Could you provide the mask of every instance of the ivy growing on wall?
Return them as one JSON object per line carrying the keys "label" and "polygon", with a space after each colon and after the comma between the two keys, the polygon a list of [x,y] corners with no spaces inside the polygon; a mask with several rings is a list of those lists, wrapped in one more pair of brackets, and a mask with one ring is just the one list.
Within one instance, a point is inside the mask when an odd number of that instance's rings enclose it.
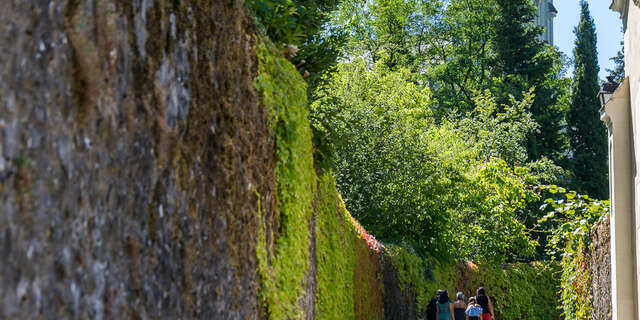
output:
{"label": "ivy growing on wall", "polygon": [[591,231],[594,225],[601,219],[607,216],[609,211],[609,202],[596,200],[584,195],[555,186],[547,186],[542,189],[548,191],[554,198],[547,199],[542,209],[548,209],[549,213],[539,220],[539,224],[552,224],[552,232],[547,249],[553,259],[561,259],[561,276],[560,280],[563,316],[567,319],[584,320],[591,319],[593,305],[591,290]]}
{"label": "ivy growing on wall", "polygon": [[[442,264],[436,263],[431,267],[405,247],[399,246],[387,247],[386,254],[391,261],[399,280],[401,290],[410,290],[416,298],[416,303],[418,310],[425,310],[431,298],[435,296],[435,292],[440,289],[447,290],[452,300],[457,292],[462,292],[466,297],[473,296],[478,287],[483,286],[487,289],[495,308],[496,320],[517,319],[550,320],[559,319],[558,302],[560,298],[557,293],[559,284],[554,275],[558,271],[556,263],[516,263],[499,266],[490,264],[475,264],[470,262],[453,264]],[[424,276],[429,273],[433,274],[432,280]],[[424,268],[431,268],[430,272],[425,272]]]}

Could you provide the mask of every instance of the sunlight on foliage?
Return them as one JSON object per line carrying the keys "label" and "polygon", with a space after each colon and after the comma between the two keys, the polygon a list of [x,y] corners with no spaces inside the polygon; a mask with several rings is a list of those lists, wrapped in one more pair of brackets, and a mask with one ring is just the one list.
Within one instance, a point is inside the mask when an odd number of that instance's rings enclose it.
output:
{"label": "sunlight on foliage", "polygon": [[334,169],[338,187],[352,213],[369,230],[384,241],[407,243],[423,254],[442,260],[464,258],[502,262],[532,255],[536,246],[520,216],[527,203],[539,200],[533,189],[540,178],[536,174],[550,172],[552,165],[531,166],[540,169],[534,172],[527,167],[526,150],[523,146],[528,134],[538,128],[528,111],[533,95],[525,94],[526,99],[499,106],[488,91],[474,98],[477,107],[464,119],[446,121],[438,125],[433,114],[433,102],[430,90],[417,85],[410,71],[403,69],[390,70],[384,62],[369,66],[364,59],[356,59],[339,66],[316,92],[311,111],[317,160]]}
{"label": "sunlight on foliage", "polygon": [[309,231],[308,222],[312,213],[312,202],[315,189],[316,178],[312,156],[311,135],[306,104],[306,88],[303,80],[292,64],[282,57],[281,53],[272,46],[268,41],[260,39],[258,47],[258,76],[254,81],[254,85],[270,115],[269,120],[270,127],[275,140],[278,161],[276,169],[277,187],[277,203],[280,216],[280,235],[276,242],[275,252],[270,252],[266,245],[263,232],[259,236],[261,242],[258,249],[259,269],[262,281],[260,299],[268,311],[269,319],[302,318],[302,313],[298,306],[298,301],[302,295],[309,259],[308,245],[309,241]]}

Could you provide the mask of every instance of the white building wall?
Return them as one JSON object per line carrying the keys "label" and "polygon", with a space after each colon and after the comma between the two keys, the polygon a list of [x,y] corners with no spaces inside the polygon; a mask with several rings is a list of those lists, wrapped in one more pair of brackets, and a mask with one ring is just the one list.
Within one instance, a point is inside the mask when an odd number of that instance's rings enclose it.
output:
{"label": "white building wall", "polygon": [[[631,109],[635,112],[639,110],[637,107],[640,102],[640,80],[640,7],[629,1],[627,24],[625,35],[625,52],[626,56],[625,67],[626,74],[630,79],[630,89],[632,93],[631,100],[633,106],[636,106]],[[634,122],[634,127],[638,127],[640,130],[640,126],[638,122]],[[638,137],[638,142],[640,142],[640,135],[634,133],[634,137]],[[640,162],[640,157],[637,158]]]}
{"label": "white building wall", "polygon": [[[640,178],[638,172],[640,165],[640,7],[631,0],[613,0],[610,8],[620,13],[625,27],[625,66],[626,80],[613,96],[619,98],[608,103],[604,110],[612,120],[618,115],[618,125],[613,121],[613,141],[618,140],[618,144],[613,144],[609,161],[611,169],[610,175],[612,208],[611,230],[612,286],[613,320],[637,320],[640,314]],[[627,159],[631,164],[627,167],[617,167]],[[626,126],[630,127],[626,131],[621,129]]]}
{"label": "white building wall", "polygon": [[[637,169],[640,168],[640,8],[631,1],[627,2],[627,9],[625,37],[625,72],[629,82],[630,92],[630,104],[632,123],[634,170],[633,182],[634,186],[634,222],[635,228],[634,232],[635,254],[634,262],[636,267],[635,274],[636,285],[635,287],[637,300],[640,295],[640,242],[638,241],[640,238],[640,176]],[[637,314],[640,314],[640,304],[637,303]]]}

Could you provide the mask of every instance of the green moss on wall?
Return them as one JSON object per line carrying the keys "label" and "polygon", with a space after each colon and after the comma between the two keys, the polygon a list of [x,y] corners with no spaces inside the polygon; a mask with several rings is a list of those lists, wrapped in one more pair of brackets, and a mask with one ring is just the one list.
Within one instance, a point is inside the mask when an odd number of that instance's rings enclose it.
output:
{"label": "green moss on wall", "polygon": [[374,320],[383,318],[383,292],[379,245],[374,238],[370,236],[353,220],[336,189],[335,180],[329,171],[320,176],[314,207],[316,218],[317,270],[316,319],[351,319]]}
{"label": "green moss on wall", "polygon": [[364,238],[359,233],[355,240],[354,246],[355,254],[354,281],[354,315],[356,320],[372,320],[383,319],[383,290],[381,269],[380,252],[372,249]]}
{"label": "green moss on wall", "polygon": [[479,265],[475,266],[469,264],[458,266],[465,281],[458,283],[457,289],[468,295],[474,294],[477,287],[484,286],[493,300],[497,319],[529,319],[544,320],[559,319],[559,312],[558,307],[560,299],[558,295],[558,281],[553,275],[559,270],[551,263],[517,263],[504,266]]}
{"label": "green moss on wall", "polygon": [[355,231],[345,208],[337,193],[334,178],[329,174],[325,174],[319,179],[318,193],[315,201],[317,254],[317,280],[316,311],[317,319],[354,319],[354,276],[355,256],[354,247],[356,239]]}
{"label": "green moss on wall", "polygon": [[277,204],[279,215],[279,234],[274,250],[267,244],[265,234],[265,222],[262,218],[258,252],[259,266],[262,283],[260,297],[269,319],[300,319],[304,315],[298,306],[298,302],[303,293],[309,258],[309,232],[308,225],[312,212],[312,206],[316,177],[313,165],[311,135],[306,102],[306,84],[293,65],[283,57],[281,52],[265,40],[259,40],[257,46],[258,74],[253,84],[260,95],[263,105],[269,110],[269,124],[276,146],[278,161],[276,169],[277,189]]}
{"label": "green moss on wall", "polygon": [[416,298],[416,304],[419,309],[425,309],[431,296],[429,288],[429,283],[425,276],[425,265],[423,260],[418,256],[410,251],[410,249],[397,245],[392,245],[386,247],[385,254],[390,260],[398,280],[400,289],[404,292],[408,290],[414,294]]}
{"label": "green moss on wall", "polygon": [[475,295],[476,289],[481,286],[485,287],[492,299],[495,307],[496,319],[520,319],[551,320],[560,318],[558,307],[560,299],[558,293],[559,283],[555,276],[559,269],[552,263],[518,263],[501,266],[485,265],[477,265],[470,263],[464,263],[445,265],[436,264],[431,271],[434,279],[426,279],[423,270],[425,264],[419,257],[406,248],[399,246],[390,246],[386,251],[398,278],[399,284],[402,290],[410,290],[416,297],[416,304],[419,311],[424,311],[430,299],[435,296],[436,289],[446,289],[453,300],[456,293],[460,291],[467,297]]}

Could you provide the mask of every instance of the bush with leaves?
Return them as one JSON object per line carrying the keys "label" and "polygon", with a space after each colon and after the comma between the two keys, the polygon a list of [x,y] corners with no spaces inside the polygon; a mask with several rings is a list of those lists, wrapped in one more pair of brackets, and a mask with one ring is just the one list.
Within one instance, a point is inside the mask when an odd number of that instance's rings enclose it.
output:
{"label": "bush with leaves", "polygon": [[521,220],[519,214],[530,202],[536,201],[540,198],[529,183],[533,178],[530,171],[524,167],[510,167],[504,160],[493,158],[489,161],[477,164],[473,171],[469,172],[465,184],[461,185],[462,190],[455,195],[459,197],[461,204],[451,212],[451,220],[455,227],[452,236],[457,237],[458,243],[458,257],[475,261],[485,261],[495,263],[503,263],[530,259],[535,251],[537,242],[531,238],[530,233],[526,226]]}
{"label": "bush with leaves", "polygon": [[409,70],[400,68],[392,70],[382,61],[371,67],[364,58],[341,64],[317,91],[311,109],[317,160],[326,166],[332,167],[340,190],[350,211],[368,230],[384,241],[412,245],[420,254],[444,260],[451,258],[502,262],[531,256],[536,245],[522,221],[521,215],[527,203],[538,200],[532,188],[541,179],[525,165],[526,151],[523,145],[529,132],[537,127],[528,110],[530,98],[505,106],[498,106],[488,92],[477,97],[475,111],[464,120],[436,124],[430,90],[420,85]]}
{"label": "bush with leaves", "polygon": [[378,237],[391,241],[411,240],[418,247],[434,252],[448,252],[447,248],[439,246],[433,237],[445,231],[447,201],[436,196],[444,193],[451,183],[452,172],[445,166],[438,166],[434,158],[437,153],[430,141],[429,134],[432,123],[430,116],[430,92],[409,81],[409,72],[392,72],[380,63],[371,71],[363,60],[357,60],[352,63],[339,65],[337,70],[327,84],[318,89],[311,113],[318,154],[316,158],[333,167],[339,188],[349,209],[366,228]]}

